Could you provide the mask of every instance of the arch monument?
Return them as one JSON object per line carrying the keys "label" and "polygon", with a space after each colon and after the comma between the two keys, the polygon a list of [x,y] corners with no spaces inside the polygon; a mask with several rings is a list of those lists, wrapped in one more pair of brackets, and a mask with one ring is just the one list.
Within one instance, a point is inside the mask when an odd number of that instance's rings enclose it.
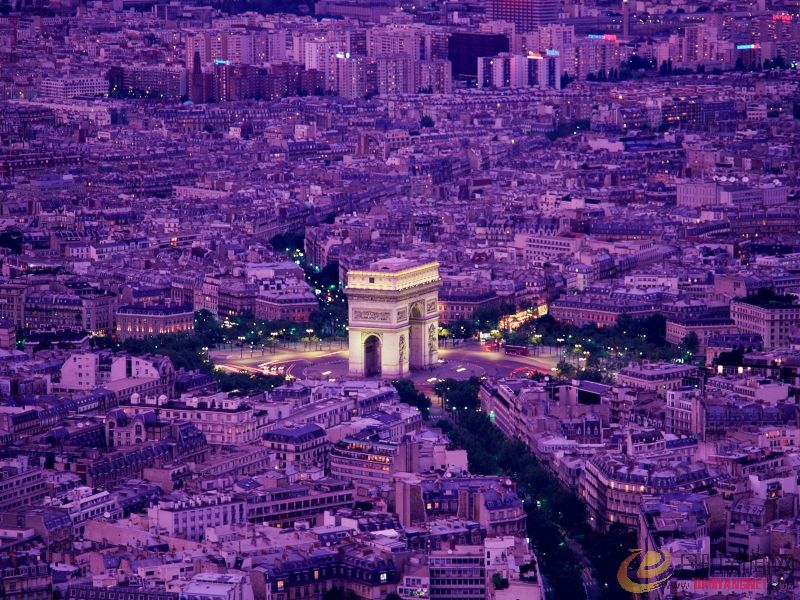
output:
{"label": "arch monument", "polygon": [[347,273],[346,293],[349,307],[349,372],[351,376],[374,377],[404,377],[413,369],[423,369],[436,364],[438,359],[438,293],[440,282],[438,262],[421,262],[403,258],[388,258],[373,262],[367,269],[351,270]]}

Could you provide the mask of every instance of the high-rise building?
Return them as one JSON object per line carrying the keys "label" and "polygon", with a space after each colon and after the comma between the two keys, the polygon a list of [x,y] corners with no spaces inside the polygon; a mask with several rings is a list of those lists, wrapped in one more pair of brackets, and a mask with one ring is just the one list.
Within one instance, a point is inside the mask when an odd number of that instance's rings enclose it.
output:
{"label": "high-rise building", "polygon": [[622,0],[623,29],[623,38],[627,40],[630,35],[630,5],[629,0]]}
{"label": "high-rise building", "polygon": [[539,26],[556,22],[559,16],[560,4],[557,0],[492,0],[490,14],[493,19],[505,21],[515,24],[517,34],[532,31]]}
{"label": "high-rise building", "polygon": [[342,98],[355,99],[363,98],[378,92],[378,74],[376,61],[365,56],[352,56],[348,53],[341,53],[336,58],[338,93]]}
{"label": "high-rise building", "polygon": [[544,53],[532,52],[522,55],[501,54],[493,57],[480,57],[478,63],[478,74],[477,85],[482,88],[512,88],[535,87],[560,89],[561,68],[559,52],[554,50],[549,50]]}
{"label": "high-rise building", "polygon": [[457,32],[450,35],[448,50],[448,57],[452,64],[452,72],[453,78],[476,78],[478,58],[484,56],[493,56],[510,50],[509,36],[502,34],[494,34],[467,32]]}

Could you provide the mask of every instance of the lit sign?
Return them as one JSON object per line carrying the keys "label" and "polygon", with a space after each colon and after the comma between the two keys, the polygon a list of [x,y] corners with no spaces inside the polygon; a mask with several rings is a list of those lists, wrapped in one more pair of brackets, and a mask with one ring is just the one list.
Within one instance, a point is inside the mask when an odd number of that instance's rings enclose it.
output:
{"label": "lit sign", "polygon": [[756,43],[751,43],[753,44],[737,44],[736,47],[737,50],[750,50],[759,49],[761,48],[760,44]]}
{"label": "lit sign", "polygon": [[215,62],[215,64],[220,65],[229,65],[232,63],[228,60],[220,59],[216,59]]}
{"label": "lit sign", "polygon": [[557,50],[552,49],[548,49],[546,52],[547,56],[560,56],[560,52]]}
{"label": "lit sign", "polygon": [[793,19],[791,14],[783,13],[777,13],[772,15],[772,20],[787,23],[791,23]]}
{"label": "lit sign", "polygon": [[543,60],[543,56],[539,53],[533,52],[528,52],[528,58],[531,59],[539,60]]}
{"label": "lit sign", "polygon": [[349,59],[350,57],[350,53],[348,52],[337,52],[335,56],[336,56],[337,59]]}
{"label": "lit sign", "polygon": [[588,34],[587,37],[589,39],[601,40],[608,41],[616,43],[618,40],[616,34]]}

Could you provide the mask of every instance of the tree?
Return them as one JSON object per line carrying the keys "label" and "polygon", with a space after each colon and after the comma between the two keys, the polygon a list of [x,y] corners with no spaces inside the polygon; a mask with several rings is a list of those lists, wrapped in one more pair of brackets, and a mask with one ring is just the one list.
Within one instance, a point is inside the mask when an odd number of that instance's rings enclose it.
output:
{"label": "tree", "polygon": [[699,339],[697,335],[694,331],[691,331],[685,335],[681,341],[681,345],[693,356],[698,353],[699,347]]}
{"label": "tree", "polygon": [[265,391],[270,391],[276,387],[283,384],[285,380],[283,376],[275,375],[250,374],[244,373],[227,373],[223,371],[215,371],[214,376],[221,390],[225,392],[231,392],[236,391],[245,396],[255,395]]}
{"label": "tree", "polygon": [[569,378],[575,375],[575,367],[570,363],[561,359],[556,366],[557,371],[560,376]]}
{"label": "tree", "polygon": [[22,254],[23,236],[21,231],[17,229],[7,229],[0,234],[0,247],[8,248],[13,254]]}
{"label": "tree", "polygon": [[420,126],[424,128],[433,128],[435,123],[433,119],[429,116],[425,115],[421,118],[420,122]]}
{"label": "tree", "polygon": [[210,347],[221,342],[223,338],[223,330],[219,323],[211,312],[205,309],[195,312],[194,323],[194,329],[196,334],[202,341],[204,346]]}
{"label": "tree", "polygon": [[335,586],[328,590],[327,590],[323,596],[323,600],[358,600],[358,597],[353,591]]}
{"label": "tree", "polygon": [[498,323],[502,315],[502,311],[499,307],[491,306],[484,306],[486,307],[481,307],[473,312],[472,319],[478,329],[495,329],[498,327]]}
{"label": "tree", "polygon": [[631,55],[627,61],[626,64],[627,69],[632,70],[648,70],[654,68],[654,64],[650,59],[646,59],[640,56],[636,55]]}
{"label": "tree", "polygon": [[410,379],[400,379],[392,382],[399,395],[402,402],[419,409],[421,414],[424,419],[428,418],[431,406],[431,402],[428,396],[418,391]]}
{"label": "tree", "polygon": [[475,334],[475,327],[471,321],[464,319],[459,319],[452,324],[449,329],[455,339],[467,339],[472,338]]}
{"label": "tree", "polygon": [[480,379],[473,377],[466,381],[462,381],[449,378],[443,381],[438,382],[434,387],[435,394],[443,397],[445,406],[451,410],[456,410],[475,411],[480,405],[478,398],[478,394],[480,387]]}
{"label": "tree", "polygon": [[595,369],[584,369],[577,372],[576,379],[581,380],[591,381],[601,383],[604,381],[604,376],[599,370]]}
{"label": "tree", "polygon": [[504,578],[499,572],[495,572],[492,576],[492,582],[496,590],[502,590],[507,589],[510,585],[508,579]]}
{"label": "tree", "polygon": [[717,365],[731,367],[743,366],[744,353],[744,349],[740,347],[732,350],[731,351],[721,352],[715,361]]}

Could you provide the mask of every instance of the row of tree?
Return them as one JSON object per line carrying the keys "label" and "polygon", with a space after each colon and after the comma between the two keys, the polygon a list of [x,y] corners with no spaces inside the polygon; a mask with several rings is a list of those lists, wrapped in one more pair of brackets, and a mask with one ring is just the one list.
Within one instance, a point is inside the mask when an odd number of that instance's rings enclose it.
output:
{"label": "row of tree", "polygon": [[153,354],[167,356],[171,361],[176,369],[183,369],[205,373],[215,378],[221,390],[228,392],[237,391],[244,395],[251,395],[270,390],[284,382],[283,376],[246,373],[236,373],[215,369],[208,356],[208,351],[222,340],[222,328],[209,311],[198,311],[195,315],[195,331],[183,334],[168,334],[139,339],[129,338],[123,341],[119,341],[107,336],[92,337],[89,344],[96,349],[107,349],[127,352],[133,355]]}
{"label": "row of tree", "polygon": [[589,524],[586,506],[574,492],[565,488],[547,469],[543,468],[521,442],[506,438],[484,413],[473,411],[459,411],[457,420],[441,420],[436,423],[450,438],[455,446],[467,450],[470,472],[476,474],[505,475],[517,483],[519,493],[524,499],[527,516],[527,531],[539,559],[541,569],[557,600],[572,600],[585,597],[582,579],[584,559],[590,561],[592,573],[605,600],[627,599],[628,595],[615,582],[615,572],[636,542],[632,533],[616,525],[607,532],[595,531]]}

